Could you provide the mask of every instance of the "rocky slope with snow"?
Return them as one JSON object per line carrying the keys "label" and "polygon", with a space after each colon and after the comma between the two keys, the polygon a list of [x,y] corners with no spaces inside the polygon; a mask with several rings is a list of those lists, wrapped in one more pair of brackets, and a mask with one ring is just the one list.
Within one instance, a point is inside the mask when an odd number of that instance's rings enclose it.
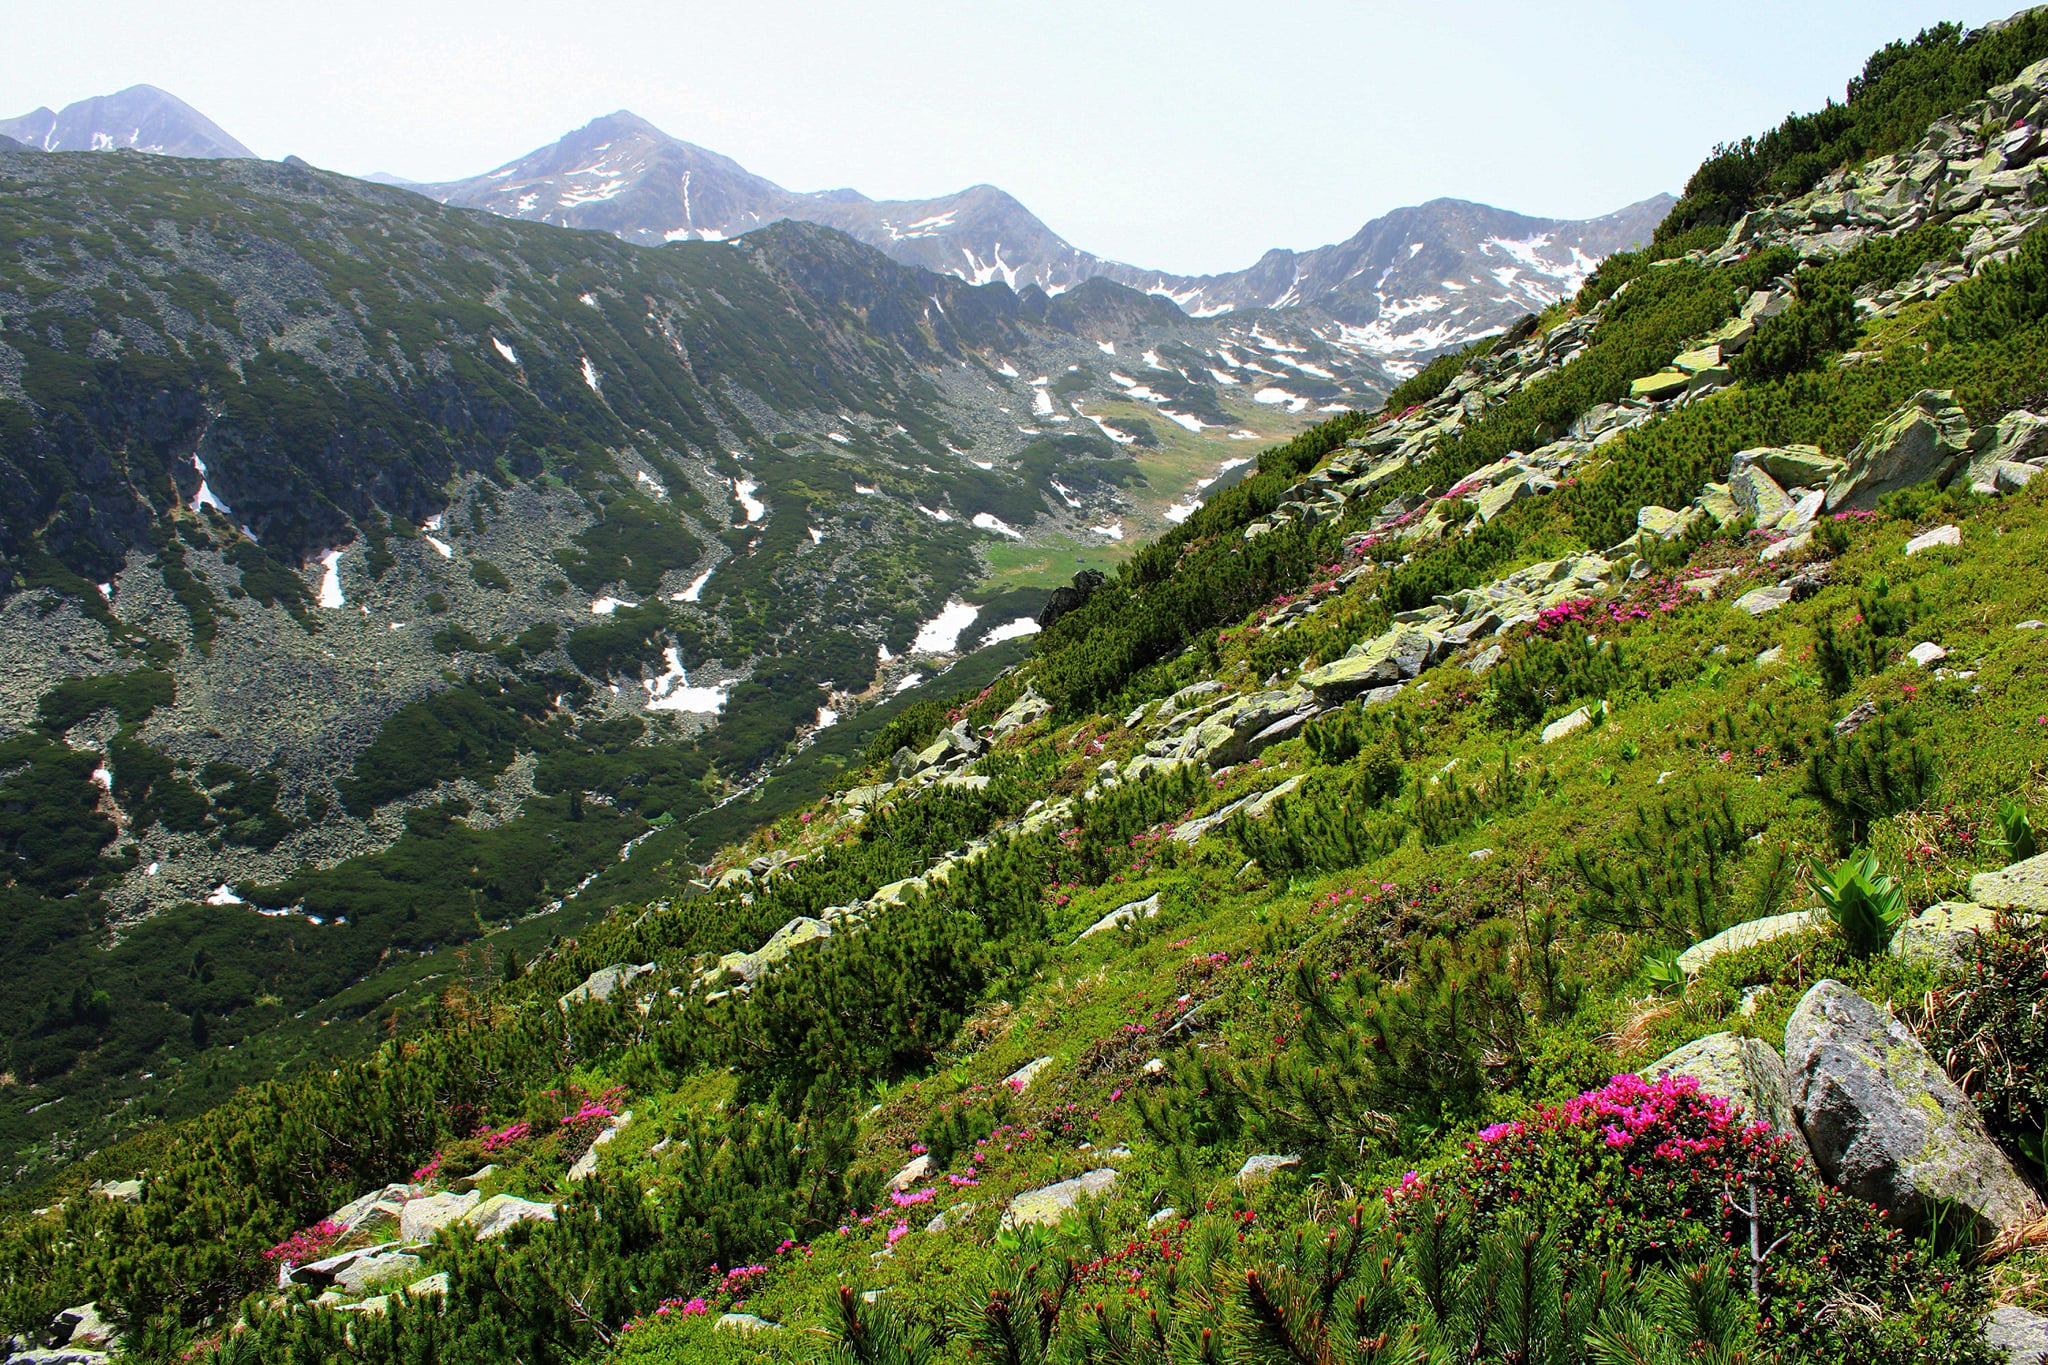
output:
{"label": "rocky slope with snow", "polygon": [[785,217],[832,225],[904,262],[977,283],[995,281],[1059,292],[1099,277],[1169,298],[1195,316],[1250,310],[1296,310],[1318,338],[1375,359],[1400,363],[1458,346],[1573,292],[1600,258],[1644,242],[1673,201],[1663,194],[1585,222],[1541,219],[1456,200],[1438,200],[1376,218],[1345,242],[1304,252],[1273,250],[1249,269],[1206,277],[1171,275],[1097,257],[1068,243],[1008,194],[988,184],[929,200],[874,201],[849,188],[808,194],[786,191],[725,157],[667,135],[643,119],[621,110],[482,176],[419,188],[446,202],[537,221],[608,231],[636,243],[724,239]]}
{"label": "rocky slope with snow", "polygon": [[166,91],[147,85],[137,85],[113,94],[77,101],[56,112],[45,107],[13,119],[0,119],[0,135],[42,151],[93,151],[128,150],[190,158],[254,158],[256,154],[199,112]]}

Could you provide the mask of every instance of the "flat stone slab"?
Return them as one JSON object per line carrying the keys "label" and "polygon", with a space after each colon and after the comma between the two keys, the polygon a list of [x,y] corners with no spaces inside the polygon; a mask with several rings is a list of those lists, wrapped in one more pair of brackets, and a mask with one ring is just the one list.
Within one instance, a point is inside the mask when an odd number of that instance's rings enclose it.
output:
{"label": "flat stone slab", "polygon": [[1121,1177],[1116,1169],[1104,1167],[1034,1190],[1023,1192],[1014,1197],[1004,1215],[1004,1227],[1047,1226],[1055,1224],[1085,1196],[1099,1197],[1114,1189]]}
{"label": "flat stone slab", "polygon": [[1580,707],[1567,715],[1547,725],[1541,733],[1540,742],[1546,745],[1566,737],[1589,725],[1591,720],[1591,710],[1586,707]]}
{"label": "flat stone slab", "polygon": [[1890,951],[1895,957],[1950,962],[1959,961],[1977,933],[1991,931],[1997,912],[1973,902],[1941,902],[1927,908],[1899,928],[1890,942]]}
{"label": "flat stone slab", "polygon": [[1945,525],[1933,529],[1909,540],[1904,547],[1905,554],[1911,556],[1932,548],[1947,546],[1960,546],[1961,531],[1956,525]]}
{"label": "flat stone slab", "polygon": [[1129,903],[1109,912],[1080,934],[1076,942],[1115,928],[1127,922],[1156,917],[1160,908],[1160,893],[1155,892],[1151,897]]}
{"label": "flat stone slab", "polygon": [[1978,905],[1994,909],[2015,909],[2037,914],[2048,913],[2048,854],[2043,854],[1996,871],[1977,874],[1969,883],[1970,899]]}
{"label": "flat stone slab", "polygon": [[1777,938],[1801,932],[1826,920],[1820,911],[1807,910],[1766,917],[1731,927],[1685,950],[1677,959],[1678,965],[1689,974],[1697,974],[1711,959],[1730,952],[1742,951]]}

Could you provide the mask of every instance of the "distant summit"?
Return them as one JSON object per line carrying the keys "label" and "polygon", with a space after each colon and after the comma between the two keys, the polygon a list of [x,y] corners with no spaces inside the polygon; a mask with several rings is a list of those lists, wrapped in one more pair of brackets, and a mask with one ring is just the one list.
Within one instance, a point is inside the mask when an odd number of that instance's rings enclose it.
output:
{"label": "distant summit", "polygon": [[203,115],[171,94],[150,85],[136,85],[117,93],[78,101],[56,113],[45,107],[14,119],[0,120],[0,135],[47,152],[131,150],[173,156],[208,159],[231,158],[255,159],[256,154]]}

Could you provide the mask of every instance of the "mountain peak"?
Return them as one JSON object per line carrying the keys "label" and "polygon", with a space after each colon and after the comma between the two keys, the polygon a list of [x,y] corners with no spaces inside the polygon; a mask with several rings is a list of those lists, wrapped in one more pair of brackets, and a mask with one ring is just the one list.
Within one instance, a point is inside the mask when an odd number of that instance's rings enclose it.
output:
{"label": "mountain peak", "polygon": [[185,102],[158,87],[140,83],[112,94],[80,100],[54,112],[45,106],[15,119],[0,120],[0,134],[48,152],[130,150],[191,158],[214,159],[227,158],[256,159],[255,153]]}

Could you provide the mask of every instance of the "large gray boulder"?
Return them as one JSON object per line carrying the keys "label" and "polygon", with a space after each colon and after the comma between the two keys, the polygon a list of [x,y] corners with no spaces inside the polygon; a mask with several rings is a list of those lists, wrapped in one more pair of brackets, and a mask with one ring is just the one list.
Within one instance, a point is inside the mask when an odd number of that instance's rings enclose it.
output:
{"label": "large gray boulder", "polygon": [[2048,1318],[2015,1306],[2005,1305],[1993,1309],[1983,1322],[1983,1335],[1988,1344],[2004,1353],[2011,1365],[2042,1365],[2043,1358],[2048,1356]]}
{"label": "large gray boulder", "polygon": [[409,1201],[402,1207],[399,1217],[399,1240],[409,1245],[427,1242],[442,1228],[465,1217],[481,1199],[480,1192],[473,1189],[463,1194],[440,1192]]}
{"label": "large gray boulder", "polygon": [[1085,1196],[1101,1197],[1114,1188],[1120,1179],[1119,1171],[1106,1167],[1087,1172],[1079,1176],[1037,1189],[1020,1193],[1013,1198],[1003,1217],[1003,1226],[1012,1228],[1024,1226],[1055,1224]]}
{"label": "large gray boulder", "polygon": [[1913,400],[1873,428],[1851,452],[1846,465],[1829,483],[1824,504],[1827,511],[1872,509],[1883,494],[1931,481],[1945,486],[1968,457],[1972,434],[1967,417],[1950,391],[1922,390]]}
{"label": "large gray boulder", "polygon": [[1793,1110],[1823,1177],[1847,1191],[1891,1212],[1894,1224],[1913,1236],[1927,1231],[1937,1219],[1968,1218],[1979,1244],[2027,1225],[2042,1212],[2030,1188],[1986,1132],[1973,1104],[1950,1080],[1906,1027],[1841,982],[1824,979],[1805,994],[1785,1028],[1785,1047]]}
{"label": "large gray boulder", "polygon": [[556,1205],[527,1200],[506,1194],[499,1194],[486,1199],[470,1210],[463,1220],[473,1227],[479,1240],[486,1240],[502,1234],[521,1221],[555,1221]]}
{"label": "large gray boulder", "polygon": [[2031,475],[2009,474],[2001,481],[2000,467],[2007,464],[2029,469],[2048,459],[2048,419],[2022,410],[2009,413],[1995,424],[1979,429],[1974,435],[1971,447],[1968,475],[1973,493],[1992,494],[2011,491],[2010,484],[2016,478],[2023,484]]}
{"label": "large gray boulder", "polygon": [[2042,854],[1995,871],[1978,874],[1971,879],[1969,886],[1970,900],[1986,908],[2016,910],[2034,914],[2048,913],[2048,854]]}
{"label": "large gray boulder", "polygon": [[625,964],[621,963],[594,971],[582,984],[562,996],[558,1002],[564,1010],[575,1004],[589,1000],[608,1001],[617,991],[640,977],[655,971],[655,964]]}
{"label": "large gray boulder", "polygon": [[1990,932],[1994,925],[1997,912],[1972,902],[1940,902],[1921,911],[1896,931],[1890,945],[1892,955],[1907,959],[1925,959],[1941,964],[1960,964],[1978,934]]}
{"label": "large gray boulder", "polygon": [[1413,627],[1398,627],[1357,647],[1341,659],[1303,674],[1299,683],[1313,692],[1317,701],[1325,705],[1348,698],[1369,689],[1387,686],[1414,678],[1435,659],[1445,646],[1441,634]]}
{"label": "large gray boulder", "polygon": [[1723,1031],[1686,1044],[1647,1066],[1640,1074],[1652,1082],[1667,1074],[1695,1077],[1701,1093],[1739,1107],[1749,1119],[1767,1122],[1774,1132],[1787,1135],[1797,1153],[1807,1155],[1806,1141],[1794,1117],[1785,1063],[1774,1048],[1762,1041]]}

